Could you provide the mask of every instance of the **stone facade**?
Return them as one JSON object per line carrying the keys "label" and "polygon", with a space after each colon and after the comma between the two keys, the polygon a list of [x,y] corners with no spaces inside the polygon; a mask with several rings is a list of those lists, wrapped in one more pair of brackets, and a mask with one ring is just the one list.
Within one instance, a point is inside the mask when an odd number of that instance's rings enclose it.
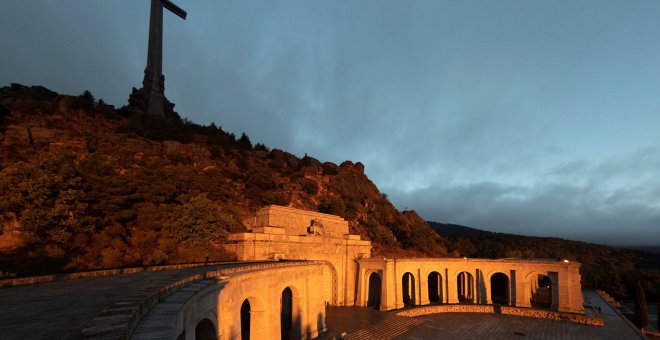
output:
{"label": "stone facade", "polygon": [[[407,305],[427,305],[432,302],[447,304],[467,303],[488,305],[493,303],[521,307],[532,307],[535,298],[547,298],[547,309],[561,312],[584,313],[579,270],[579,263],[555,260],[538,260],[504,259],[499,260],[442,258],[426,259],[371,259],[371,243],[360,239],[358,235],[348,235],[348,223],[341,217],[279,206],[267,206],[257,213],[249,233],[230,235],[227,249],[235,253],[239,260],[261,260],[274,259],[319,260],[326,261],[333,280],[324,284],[324,297],[327,304],[339,306],[369,306],[370,293],[378,308],[383,311],[402,308]],[[370,278],[380,285],[376,293],[370,291]],[[539,276],[547,278],[547,286],[539,287]],[[498,290],[498,298],[494,298],[494,290]],[[373,294],[380,294],[379,298],[374,298]],[[436,292],[430,294],[429,288]],[[491,287],[494,281],[497,287]],[[378,276],[371,278],[372,273]]]}
{"label": "stone facade", "polygon": [[[382,287],[379,302],[379,309],[383,311],[402,308],[406,305],[429,305],[429,278],[440,278],[437,287],[438,303],[453,304],[461,302],[479,304],[493,304],[493,276],[498,273],[505,283],[503,288],[505,301],[499,302],[504,305],[523,307],[531,307],[532,294],[537,288],[537,279],[539,274],[546,276],[550,279],[549,296],[549,309],[562,312],[584,313],[579,270],[579,263],[554,260],[535,260],[503,259],[499,260],[443,258],[423,259],[358,259],[359,266],[358,283],[359,288],[357,305],[364,306],[368,305],[371,273],[377,275]],[[464,301],[460,301],[459,293],[461,289],[459,275],[463,273],[471,278],[466,283]],[[405,296],[409,297],[407,302]]]}
{"label": "stone facade", "polygon": [[226,249],[236,254],[238,260],[244,261],[253,260],[317,260],[326,261],[328,265],[326,270],[330,272],[332,281],[323,283],[325,301],[329,304],[339,306],[353,306],[355,301],[357,264],[356,259],[369,258],[371,250],[371,242],[360,239],[359,235],[348,235],[348,222],[339,217],[331,215],[278,206],[269,206],[260,210],[255,217],[255,225],[251,227],[251,232],[230,235]]}

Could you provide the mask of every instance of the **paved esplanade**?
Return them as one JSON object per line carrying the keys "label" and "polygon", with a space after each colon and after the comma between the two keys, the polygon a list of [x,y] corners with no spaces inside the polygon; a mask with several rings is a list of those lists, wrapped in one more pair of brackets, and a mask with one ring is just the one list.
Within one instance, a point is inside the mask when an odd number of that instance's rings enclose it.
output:
{"label": "paved esplanade", "polygon": [[421,325],[395,338],[399,340],[410,340],[435,338],[452,339],[581,339],[647,339],[637,331],[622,315],[618,313],[593,290],[584,290],[586,304],[602,309],[599,315],[604,321],[603,327],[574,324],[561,321],[496,314],[452,313],[427,315],[416,317],[426,322]]}
{"label": "paved esplanade", "polygon": [[145,272],[112,276],[79,279],[5,288],[0,289],[0,338],[4,340],[15,339],[76,339],[85,324],[107,308],[129,296],[136,291],[160,287],[192,275],[214,270],[250,265],[250,262],[224,265]]}

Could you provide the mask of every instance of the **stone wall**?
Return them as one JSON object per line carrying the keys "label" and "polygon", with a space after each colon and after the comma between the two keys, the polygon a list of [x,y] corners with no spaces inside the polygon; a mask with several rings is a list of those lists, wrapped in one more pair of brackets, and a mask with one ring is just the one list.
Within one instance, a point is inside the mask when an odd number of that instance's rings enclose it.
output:
{"label": "stone wall", "polygon": [[232,263],[233,262],[209,262],[207,263],[192,263],[184,264],[162,265],[108,269],[60,274],[46,275],[25,277],[4,279],[0,279],[0,288],[6,287],[26,285],[49,282],[75,279],[93,277],[99,277],[133,273],[148,271],[154,271],[210,266]]}
{"label": "stone wall", "polygon": [[563,321],[580,324],[595,326],[604,326],[603,319],[596,317],[573,313],[566,313],[543,310],[505,306],[481,305],[436,305],[434,306],[419,307],[396,313],[398,315],[412,317],[423,315],[439,313],[482,313],[510,315]]}
{"label": "stone wall", "polygon": [[254,227],[278,227],[286,229],[286,235],[304,235],[308,234],[308,227],[314,226],[322,235],[336,238],[340,238],[349,233],[348,222],[342,218],[338,216],[298,209],[274,205],[270,205],[259,210],[256,215]]}

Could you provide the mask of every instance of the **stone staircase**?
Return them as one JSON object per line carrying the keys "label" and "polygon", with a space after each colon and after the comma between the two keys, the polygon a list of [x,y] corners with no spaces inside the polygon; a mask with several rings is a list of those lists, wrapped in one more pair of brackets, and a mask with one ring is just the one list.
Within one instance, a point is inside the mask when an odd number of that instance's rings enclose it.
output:
{"label": "stone staircase", "polygon": [[347,335],[342,339],[351,340],[385,340],[392,339],[424,323],[424,320],[416,318],[400,316],[392,316],[392,317],[363,329]]}

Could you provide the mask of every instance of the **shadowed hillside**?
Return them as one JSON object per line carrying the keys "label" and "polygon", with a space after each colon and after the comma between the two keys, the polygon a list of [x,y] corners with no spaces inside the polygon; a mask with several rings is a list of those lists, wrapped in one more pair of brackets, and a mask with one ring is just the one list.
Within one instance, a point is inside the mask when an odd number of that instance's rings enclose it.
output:
{"label": "shadowed hillside", "polygon": [[440,235],[448,239],[448,247],[454,256],[497,258],[549,258],[566,259],[582,263],[581,271],[583,287],[601,289],[617,297],[630,296],[634,294],[637,280],[643,280],[646,295],[649,300],[655,300],[660,299],[660,255],[645,252],[549,237],[534,237],[485,231],[458,225],[433,222],[428,222],[429,226]]}
{"label": "shadowed hillside", "polygon": [[262,144],[254,145],[246,134],[237,137],[216,125],[202,126],[180,118],[176,113],[163,117],[148,117],[133,107],[115,108],[95,99],[89,91],[79,96],[63,96],[44,88],[13,84],[0,89],[0,192],[0,275],[23,275],[54,271],[226,259],[221,246],[229,233],[246,230],[255,212],[265,205],[276,204],[340,215],[349,221],[350,231],[374,242],[374,253],[392,256],[446,256],[444,242],[415,212],[399,212],[367,177],[362,164],[346,161],[339,165],[305,156],[300,158],[281,150],[270,150]]}

